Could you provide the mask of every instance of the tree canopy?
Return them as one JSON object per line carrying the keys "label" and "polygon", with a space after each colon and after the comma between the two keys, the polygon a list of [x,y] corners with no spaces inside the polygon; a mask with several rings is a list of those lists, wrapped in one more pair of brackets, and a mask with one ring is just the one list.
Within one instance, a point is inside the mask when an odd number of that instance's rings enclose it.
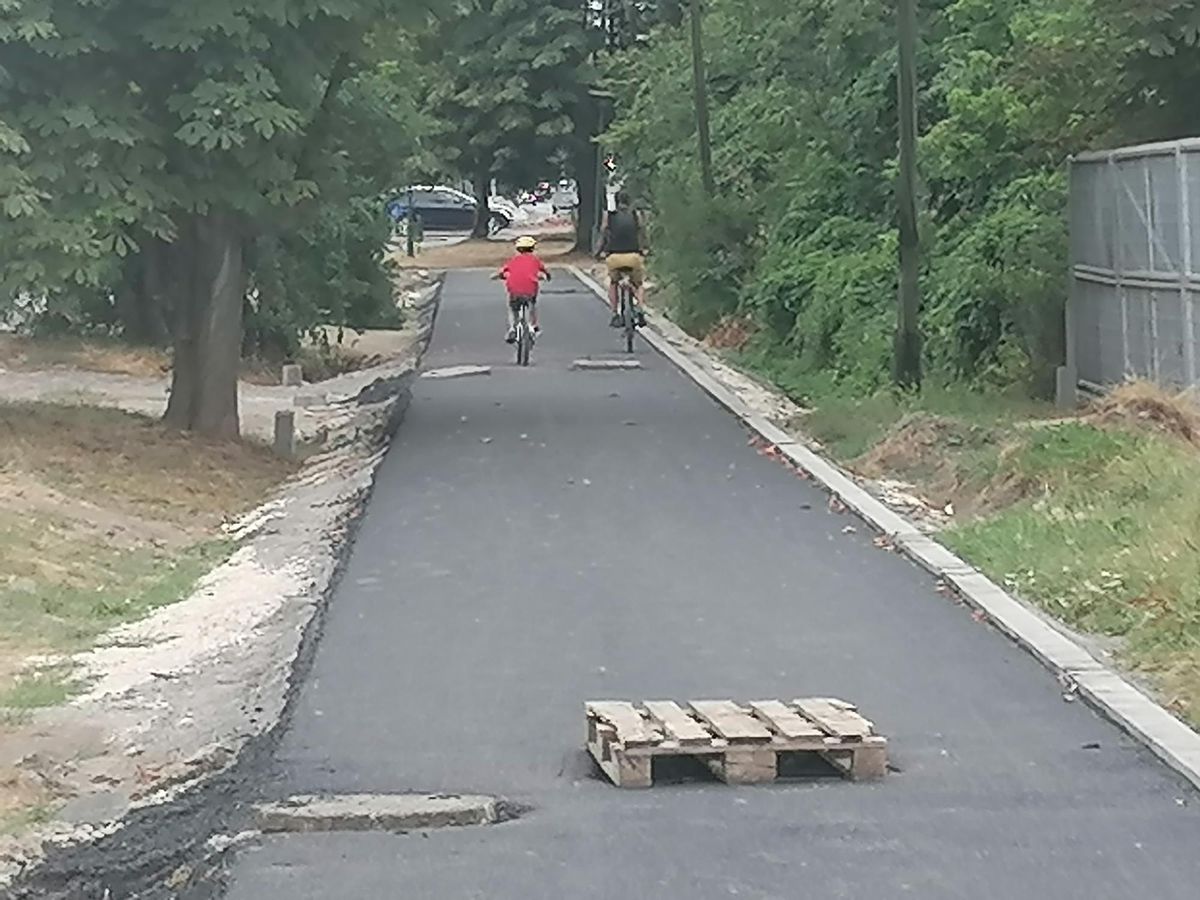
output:
{"label": "tree canopy", "polygon": [[[0,37],[5,49],[0,91],[3,208],[8,221],[0,240],[3,290],[62,298],[85,288],[103,291],[126,280],[124,259],[136,255],[140,263],[139,288],[171,330],[175,352],[169,421],[219,435],[237,435],[237,362],[253,261],[272,257],[255,251],[260,239],[278,239],[277,251],[330,230],[329,209],[345,206],[348,178],[361,191],[385,174],[353,163],[360,152],[377,163],[384,152],[373,141],[401,154],[412,138],[413,106],[396,102],[403,72],[380,54],[372,38],[390,22],[421,12],[425,5],[403,0],[223,0],[219,3],[183,4],[162,0],[6,0],[0,6]],[[363,128],[345,130],[348,119]]]}
{"label": "tree canopy", "polygon": [[[658,268],[670,282],[680,318],[701,332],[723,316],[742,316],[757,330],[752,349],[783,361],[795,382],[870,390],[887,380],[896,285],[895,181],[897,128],[895,7],[877,0],[706,0],[705,9],[719,200],[710,209],[699,192],[693,120],[685,102],[690,74],[687,34],[660,26],[645,42],[619,56],[608,73],[619,115],[607,134],[634,186],[655,208]],[[1065,158],[1088,147],[1198,134],[1200,112],[1184,95],[1196,77],[1197,5],[1187,0],[1147,4],[1130,0],[938,0],[920,4],[919,86],[928,363],[941,377],[1024,379],[1043,392],[1060,354],[1066,263]]]}
{"label": "tree canopy", "polygon": [[[657,266],[683,322],[701,333],[723,317],[739,317],[755,334],[751,349],[783,362],[796,381],[872,389],[887,380],[896,279],[896,25],[893,4],[873,0],[704,0],[716,197],[699,188],[689,32],[679,24],[691,0],[231,0],[191,4],[161,0],[0,0],[0,293],[11,302],[174,346],[170,422],[220,435],[237,434],[237,372],[241,351],[286,354],[317,323],[368,323],[394,312],[377,255],[384,238],[381,197],[418,175],[450,172],[473,180],[483,212],[490,178],[524,186],[560,164],[580,182],[579,240],[590,241],[600,142],[616,150],[624,180],[653,211]],[[1200,116],[1188,93],[1200,72],[1200,6],[1193,0],[932,0],[921,5],[919,62],[921,193],[927,367],[946,378],[1025,380],[1041,391],[1060,353],[1066,238],[1064,159],[1084,147],[1195,134]]]}

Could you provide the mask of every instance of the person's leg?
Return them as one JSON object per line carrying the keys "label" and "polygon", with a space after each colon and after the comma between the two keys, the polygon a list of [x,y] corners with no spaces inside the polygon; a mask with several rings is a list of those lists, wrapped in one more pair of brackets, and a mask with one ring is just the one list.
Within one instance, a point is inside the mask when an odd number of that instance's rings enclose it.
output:
{"label": "person's leg", "polygon": [[517,313],[515,305],[510,300],[506,302],[508,327],[506,337],[506,342],[511,343],[515,342],[517,319]]}
{"label": "person's leg", "polygon": [[539,331],[540,329],[538,313],[538,304],[536,296],[530,301],[529,308],[530,322],[535,332]]}
{"label": "person's leg", "polygon": [[608,291],[611,314],[610,327],[618,327],[622,324],[619,306],[619,301],[617,281],[617,270],[616,261],[611,254],[608,258],[608,274],[609,286]]}
{"label": "person's leg", "polygon": [[644,258],[639,255],[637,257],[637,264],[633,269],[634,295],[634,300],[636,308],[637,321],[639,325],[645,325],[645,317],[643,312],[645,299],[645,275]]}

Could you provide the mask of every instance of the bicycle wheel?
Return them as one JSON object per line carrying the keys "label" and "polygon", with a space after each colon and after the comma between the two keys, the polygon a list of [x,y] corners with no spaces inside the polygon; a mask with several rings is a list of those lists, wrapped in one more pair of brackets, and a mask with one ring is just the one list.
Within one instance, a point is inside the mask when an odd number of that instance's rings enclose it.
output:
{"label": "bicycle wheel", "polygon": [[634,339],[636,328],[636,322],[632,289],[628,281],[622,283],[622,311],[624,322],[624,332],[626,352],[631,354],[634,349]]}
{"label": "bicycle wheel", "polygon": [[523,330],[521,342],[523,349],[523,360],[521,363],[522,366],[529,366],[531,361],[531,353],[533,342],[532,330],[527,325]]}
{"label": "bicycle wheel", "polygon": [[527,307],[522,306],[518,320],[517,349],[517,362],[519,366],[529,366],[530,358],[533,339],[532,331],[527,318]]}

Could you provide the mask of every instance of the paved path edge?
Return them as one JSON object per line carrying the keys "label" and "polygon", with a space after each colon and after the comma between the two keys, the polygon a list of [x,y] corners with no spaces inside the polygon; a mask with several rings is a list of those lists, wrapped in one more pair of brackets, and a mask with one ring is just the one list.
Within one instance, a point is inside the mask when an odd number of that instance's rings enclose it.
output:
{"label": "paved path edge", "polygon": [[[833,462],[816,453],[795,436],[752,410],[731,390],[676,347],[655,327],[653,312],[647,326],[640,331],[645,341],[754,432],[774,445],[845,506],[895,545],[904,555],[947,584],[970,606],[1057,676],[1069,697],[1077,694],[1116,725],[1143,744],[1174,771],[1200,790],[1200,735],[1088,651],[1037,609],[1014,597],[960,557],[918,529],[916,525],[878,500]],[[568,267],[572,274],[606,303],[607,291],[577,265]],[[697,341],[696,352],[707,353]]]}

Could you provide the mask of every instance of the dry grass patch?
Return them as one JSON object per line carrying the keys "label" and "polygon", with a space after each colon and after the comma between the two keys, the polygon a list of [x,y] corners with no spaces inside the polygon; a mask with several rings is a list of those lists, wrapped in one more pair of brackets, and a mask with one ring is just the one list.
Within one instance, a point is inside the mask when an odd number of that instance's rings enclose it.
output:
{"label": "dry grass patch", "polygon": [[166,352],[157,348],[129,346],[116,339],[64,337],[60,338],[33,338],[9,334],[0,334],[0,367],[22,370],[40,370],[59,367],[73,368],[95,372],[151,378],[161,377],[170,370],[170,358]]}
{"label": "dry grass patch", "polygon": [[1181,440],[1200,449],[1200,396],[1195,392],[1172,392],[1146,381],[1134,381],[1119,387],[1096,401],[1090,409],[1089,419],[1104,424],[1115,424],[1147,429]]}
{"label": "dry grass patch", "polygon": [[725,316],[709,332],[704,339],[705,345],[717,351],[726,351],[739,352],[744,349],[753,336],[755,330],[752,321],[742,316]]}
{"label": "dry grass patch", "polygon": [[114,410],[41,404],[0,405],[0,710],[11,711],[59,703],[74,689],[68,668],[29,666],[30,657],[56,658],[85,648],[106,630],[186,597],[196,580],[232,550],[220,527],[223,522],[258,505],[295,468],[256,445],[209,442],[169,430],[156,421]]}
{"label": "dry grass patch", "polygon": [[166,428],[154,420],[109,409],[41,404],[0,404],[0,477],[22,475],[33,482],[43,483],[74,499],[144,517],[205,529],[250,507],[293,470],[293,466],[278,459],[268,449],[249,443],[211,442]]}

